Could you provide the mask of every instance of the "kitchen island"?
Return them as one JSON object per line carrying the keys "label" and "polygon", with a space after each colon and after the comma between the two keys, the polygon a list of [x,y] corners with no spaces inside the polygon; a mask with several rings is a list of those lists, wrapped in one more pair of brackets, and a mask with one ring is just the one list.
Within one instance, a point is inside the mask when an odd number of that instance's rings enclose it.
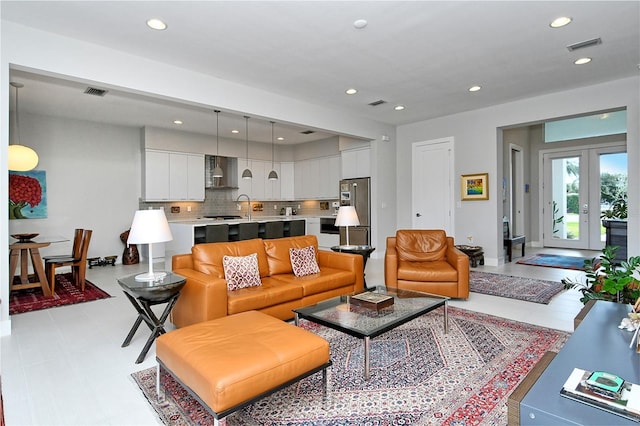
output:
{"label": "kitchen island", "polygon": [[284,222],[283,226],[285,230],[284,236],[291,235],[286,230],[291,228],[291,223],[295,221],[302,221],[302,234],[306,233],[306,222],[304,217],[288,216],[262,216],[251,220],[234,218],[235,219],[222,219],[204,218],[174,221],[170,221],[169,224],[173,237],[172,241],[166,243],[165,254],[166,260],[170,262],[171,257],[176,254],[190,253],[193,245],[207,242],[206,239],[206,232],[207,226],[214,225],[224,225],[228,226],[230,240],[237,239],[239,224],[252,223],[257,223],[259,231],[258,237],[264,236],[260,233],[261,230],[264,234],[265,224],[269,222]]}

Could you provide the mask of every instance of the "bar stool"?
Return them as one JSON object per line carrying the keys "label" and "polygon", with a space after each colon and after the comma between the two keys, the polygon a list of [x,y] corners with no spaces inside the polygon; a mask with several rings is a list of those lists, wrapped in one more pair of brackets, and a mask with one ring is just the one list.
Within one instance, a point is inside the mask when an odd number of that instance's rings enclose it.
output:
{"label": "bar stool", "polygon": [[262,238],[269,239],[282,238],[284,235],[284,222],[280,221],[276,221],[272,222],[266,222],[264,225],[264,237]]}
{"label": "bar stool", "polygon": [[259,226],[258,222],[248,222],[244,223],[239,223],[238,228],[238,240],[245,240],[249,239],[258,238],[259,230]]}
{"label": "bar stool", "polygon": [[285,233],[284,237],[289,236],[300,236],[305,235],[305,229],[306,225],[305,220],[292,220],[294,221],[290,221],[288,235]]}
{"label": "bar stool", "polygon": [[225,242],[229,241],[229,224],[217,224],[215,225],[206,225],[206,234],[205,241],[206,243],[219,242]]}

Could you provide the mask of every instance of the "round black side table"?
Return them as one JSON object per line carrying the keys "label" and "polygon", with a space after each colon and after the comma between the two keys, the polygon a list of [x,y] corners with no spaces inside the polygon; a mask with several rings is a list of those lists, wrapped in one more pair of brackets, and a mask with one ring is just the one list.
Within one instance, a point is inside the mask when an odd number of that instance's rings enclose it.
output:
{"label": "round black side table", "polygon": [[[157,281],[136,281],[135,277],[137,274],[117,279],[125,294],[138,313],[138,316],[122,345],[122,348],[128,346],[140,325],[144,321],[152,332],[135,363],[141,363],[145,357],[156,337],[165,333],[164,324],[177,300],[180,294],[182,288],[186,282],[185,278],[174,273],[168,272],[166,276]],[[159,318],[155,315],[150,306],[167,303],[167,305]]]}
{"label": "round black side table", "polygon": [[340,245],[331,247],[331,250],[335,252],[342,252],[347,253],[358,254],[362,255],[363,259],[363,274],[364,286],[365,290],[369,290],[369,289],[364,278],[364,270],[366,267],[367,260],[369,259],[370,255],[375,249],[375,248],[368,245]]}

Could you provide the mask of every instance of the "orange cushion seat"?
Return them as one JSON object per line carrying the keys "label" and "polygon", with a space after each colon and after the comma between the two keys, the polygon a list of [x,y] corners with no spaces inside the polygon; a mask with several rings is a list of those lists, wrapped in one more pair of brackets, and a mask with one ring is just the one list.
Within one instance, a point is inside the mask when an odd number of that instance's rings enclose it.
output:
{"label": "orange cushion seat", "polygon": [[184,386],[198,397],[218,419],[218,414],[230,411],[244,403],[271,391],[289,382],[325,368],[330,364],[329,344],[326,340],[312,333],[257,311],[249,311],[192,325],[159,336],[156,341],[156,356],[161,367],[167,369]]}

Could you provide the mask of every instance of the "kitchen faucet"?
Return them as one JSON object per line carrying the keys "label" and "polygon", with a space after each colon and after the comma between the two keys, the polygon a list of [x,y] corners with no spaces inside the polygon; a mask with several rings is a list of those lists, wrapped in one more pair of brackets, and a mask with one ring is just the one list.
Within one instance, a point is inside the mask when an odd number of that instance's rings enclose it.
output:
{"label": "kitchen faucet", "polygon": [[236,202],[238,202],[242,196],[246,197],[247,201],[247,217],[250,222],[251,220],[251,202],[250,198],[246,193],[245,195],[244,193],[237,196]]}

